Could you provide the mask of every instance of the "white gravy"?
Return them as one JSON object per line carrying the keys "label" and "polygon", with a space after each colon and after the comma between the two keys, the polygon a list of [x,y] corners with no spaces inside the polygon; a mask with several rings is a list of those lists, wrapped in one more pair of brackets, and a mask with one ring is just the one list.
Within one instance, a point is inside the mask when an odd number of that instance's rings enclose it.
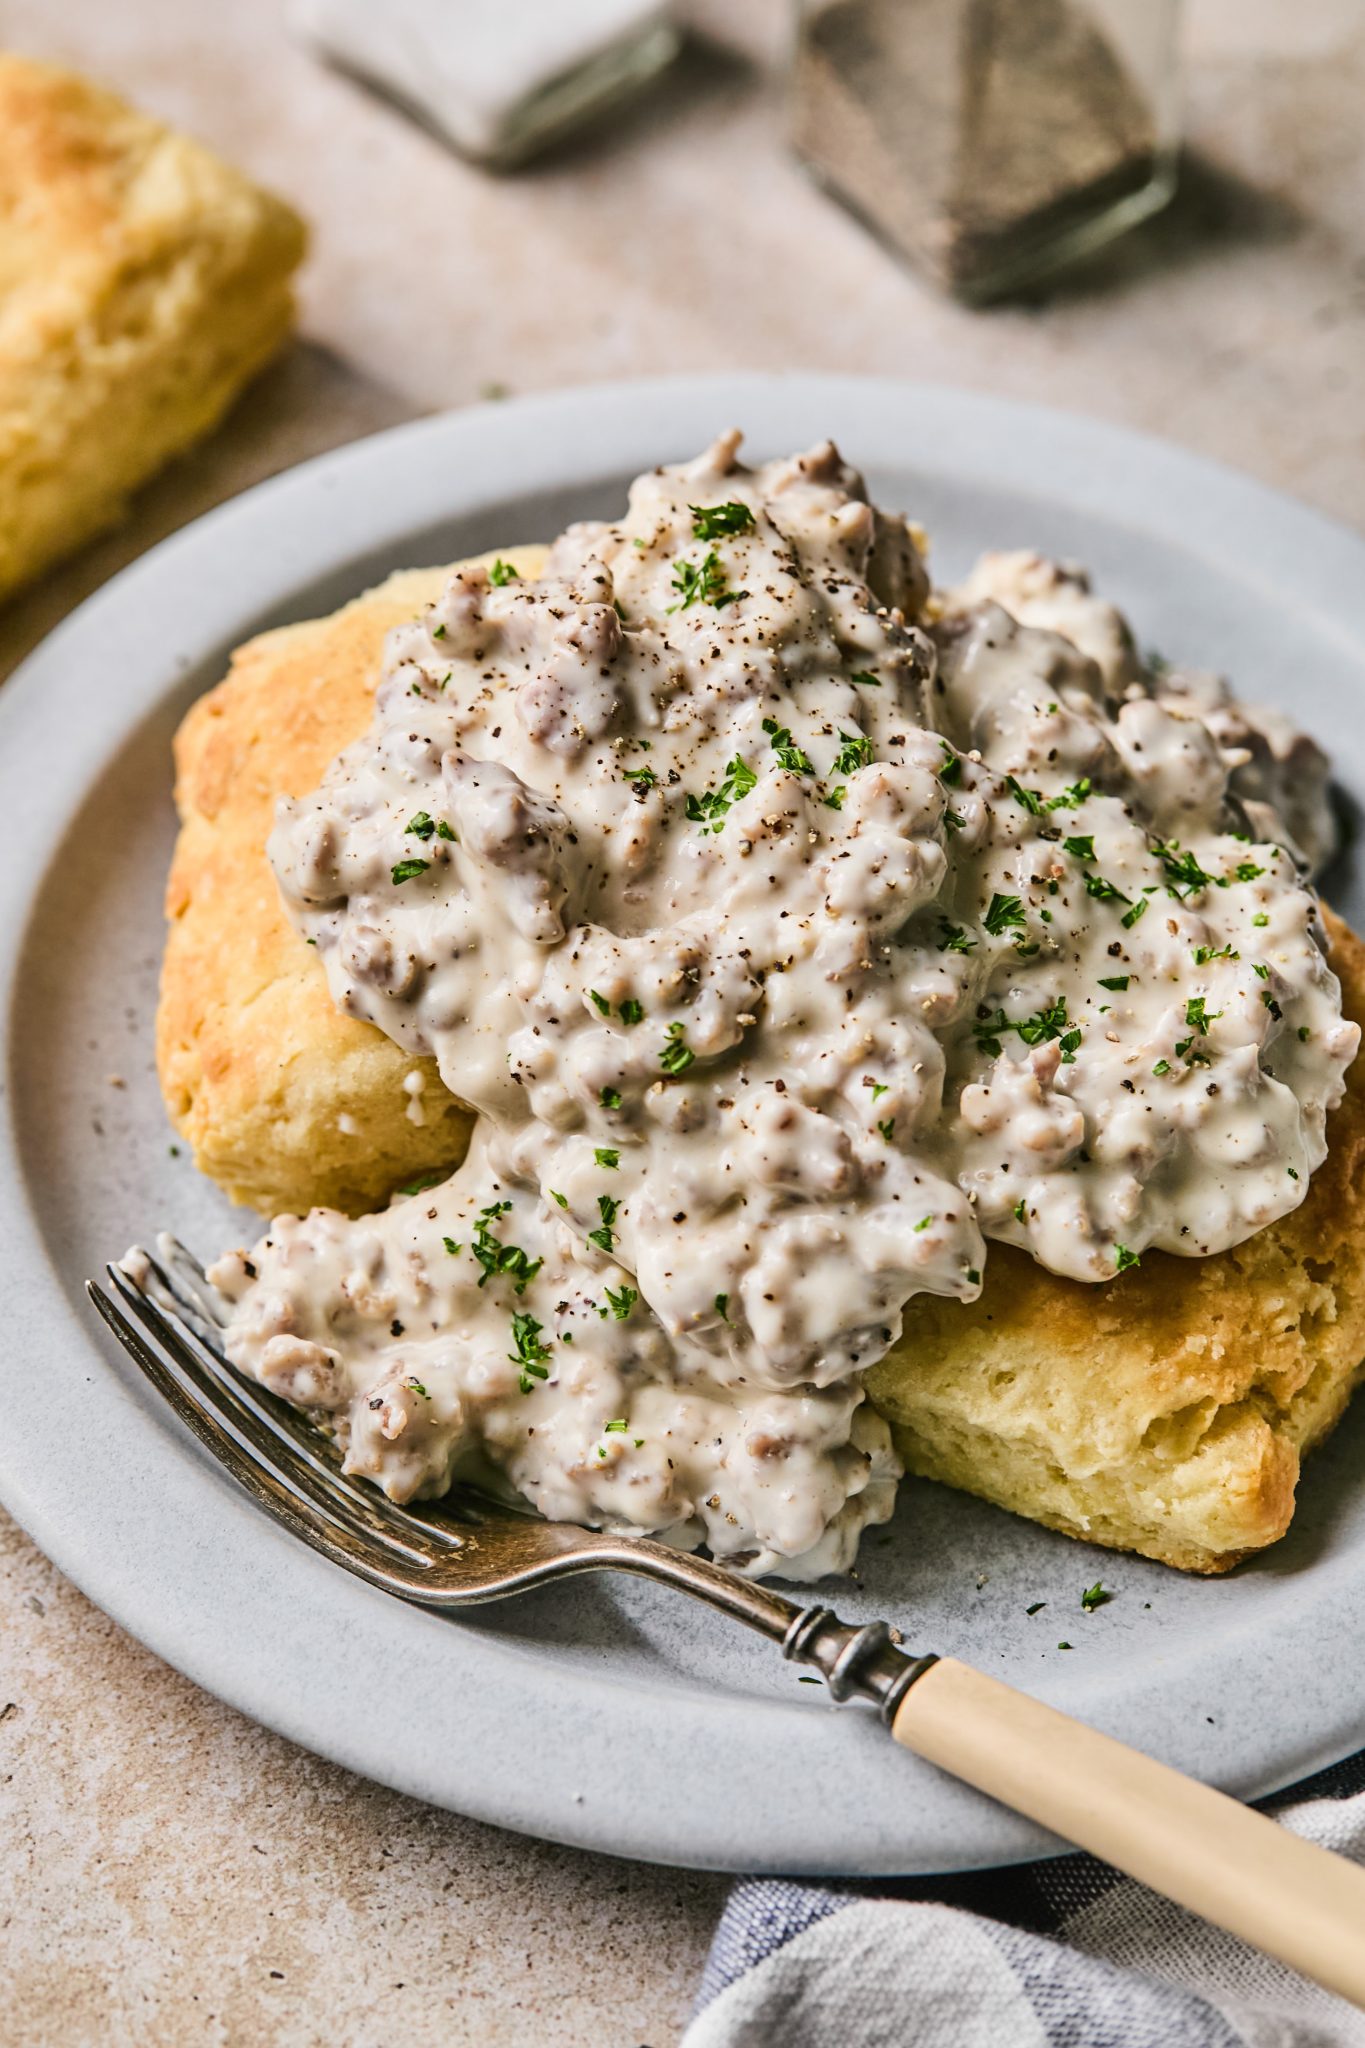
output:
{"label": "white gravy", "polygon": [[959,590],[931,598],[914,528],[873,508],[831,445],[749,472],[730,433],[694,462],[638,479],[622,522],[571,527],[534,584],[496,568],[459,571],[426,616],[392,635],[371,731],[340,755],[311,797],[282,801],[269,851],[290,918],[318,950],[338,1005],[438,1062],[444,1082],[481,1114],[471,1157],[448,1180],[355,1223],[331,1211],[277,1220],[256,1249],[220,1260],[212,1276],[234,1303],[230,1355],[276,1391],[327,1418],[356,1470],[399,1499],[440,1494],[472,1459],[489,1459],[547,1516],[699,1543],[747,1572],[810,1576],[849,1565],[862,1527],[890,1515],[899,1470],[884,1425],[862,1401],[860,1373],[898,1338],[903,1303],[918,1291],[974,1299],[995,1239],[1078,1281],[1109,1281],[1150,1248],[1201,1256],[1236,1244],[1302,1200],[1359,1034],[1343,1020],[1304,866],[1332,843],[1323,757],[1282,720],[1238,708],[1218,681],[1140,662],[1126,623],[1075,573],[1028,555],[987,556]]}

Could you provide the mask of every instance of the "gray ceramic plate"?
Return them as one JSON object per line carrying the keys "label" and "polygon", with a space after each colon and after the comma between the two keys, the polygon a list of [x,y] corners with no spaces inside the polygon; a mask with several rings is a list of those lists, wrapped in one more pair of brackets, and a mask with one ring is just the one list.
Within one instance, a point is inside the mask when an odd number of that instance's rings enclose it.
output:
{"label": "gray ceramic plate", "polygon": [[[959,570],[981,545],[1032,546],[1085,560],[1163,650],[1232,672],[1247,695],[1285,704],[1334,747],[1344,788],[1365,795],[1365,544],[1245,479],[1107,426],[961,393],[867,381],[796,376],[702,378],[564,393],[419,423],[324,458],[250,492],[159,547],[80,608],[0,694],[0,805],[8,880],[0,898],[8,1091],[0,1140],[0,1493],[20,1522],[90,1596],[161,1656],[250,1715],[317,1751],[404,1791],[507,1826],[629,1856],[718,1867],[838,1873],[926,1872],[1009,1861],[1056,1845],[1038,1831],[892,1748],[868,1714],[829,1706],[765,1648],[661,1591],[597,1580],[524,1598],[471,1623],[440,1620],[385,1598],[317,1559],[243,1499],[145,1389],[86,1309],[81,1284],[132,1239],[166,1223],[209,1252],[247,1228],[173,1150],[153,1079],[151,1044],[162,882],[173,835],[168,739],[185,705],[220,674],[230,646],[261,627],[327,610],[394,568],[554,533],[568,518],[613,511],[636,470],[692,452],[724,424],[743,423],[760,457],[833,434],[883,499],[911,510],[931,528],[939,571]],[[1201,1582],[1076,1545],[949,1491],[908,1484],[894,1529],[866,1546],[863,1583],[835,1595],[848,1615],[891,1615],[915,1645],[956,1652],[1178,1765],[1245,1795],[1271,1791],[1365,1741],[1365,1414],[1357,1414],[1315,1461],[1290,1538],[1227,1581]],[[1336,903],[1359,922],[1365,900],[1350,873],[1333,878]],[[1116,1599],[1087,1617],[1080,1592],[1101,1575]]]}

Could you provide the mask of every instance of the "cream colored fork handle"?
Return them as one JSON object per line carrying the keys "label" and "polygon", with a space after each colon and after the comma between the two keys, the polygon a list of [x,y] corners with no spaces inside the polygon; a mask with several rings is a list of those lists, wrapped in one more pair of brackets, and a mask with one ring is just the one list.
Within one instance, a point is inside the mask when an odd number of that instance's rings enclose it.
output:
{"label": "cream colored fork handle", "polygon": [[1365,1870],[1305,1841],[1253,1810],[953,1659],[942,1659],[913,1684],[895,1716],[892,1732],[897,1742],[1365,2008]]}

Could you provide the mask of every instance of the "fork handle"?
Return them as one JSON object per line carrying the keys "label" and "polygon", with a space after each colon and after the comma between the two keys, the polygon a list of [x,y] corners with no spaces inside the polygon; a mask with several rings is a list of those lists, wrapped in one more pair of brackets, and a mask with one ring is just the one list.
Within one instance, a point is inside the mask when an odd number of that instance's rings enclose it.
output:
{"label": "fork handle", "polygon": [[1365,1869],[1301,1839],[1256,1811],[954,1659],[934,1663],[909,1689],[893,1719],[892,1733],[897,1742],[1355,2003],[1365,2008]]}

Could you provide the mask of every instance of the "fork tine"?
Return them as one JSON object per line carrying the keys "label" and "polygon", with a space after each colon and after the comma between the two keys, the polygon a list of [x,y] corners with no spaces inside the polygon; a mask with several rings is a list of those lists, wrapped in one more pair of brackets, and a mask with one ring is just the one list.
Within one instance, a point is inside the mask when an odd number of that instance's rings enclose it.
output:
{"label": "fork tine", "polygon": [[422,1561],[401,1558],[373,1538],[293,1489],[285,1472],[273,1464],[263,1463],[233,1436],[224,1422],[204,1408],[130,1321],[119,1304],[92,1280],[86,1288],[94,1306],[156,1391],[169,1404],[210,1453],[252,1497],[289,1530],[330,1561],[340,1564],[383,1590],[408,1598],[422,1598]]}
{"label": "fork tine", "polygon": [[410,1539],[416,1526],[428,1530],[447,1546],[456,1540],[411,1512],[393,1505],[385,1494],[348,1476],[328,1439],[301,1412],[234,1367],[226,1356],[224,1341],[226,1322],[221,1298],[193,1254],[169,1233],[160,1233],[157,1240],[161,1258],[143,1254],[173,1306],[174,1316],[160,1300],[121,1272],[121,1281],[134,1287],[157,1325],[168,1324],[167,1341],[190,1342],[197,1372],[211,1375],[215,1384],[235,1405],[249,1409],[277,1437],[284,1437],[334,1495],[339,1495],[372,1526],[390,1531],[402,1542]]}
{"label": "fork tine", "polygon": [[210,1280],[202,1264],[184,1244],[170,1233],[160,1232],[156,1237],[157,1256],[147,1255],[182,1316],[201,1331],[212,1348],[217,1348],[230,1319],[230,1306]]}
{"label": "fork tine", "polygon": [[[382,1492],[348,1476],[330,1443],[300,1412],[239,1371],[227,1360],[223,1340],[227,1322],[227,1305],[196,1256],[171,1233],[157,1233],[159,1257],[143,1254],[174,1306],[177,1316],[208,1355],[207,1369],[245,1405],[254,1408],[268,1428],[288,1437],[300,1456],[335,1490],[372,1521],[376,1519],[404,1539],[421,1527],[449,1547],[457,1547],[462,1538],[451,1532],[451,1524],[473,1529],[512,1516],[524,1521],[531,1512],[524,1504],[503,1496],[494,1480],[492,1494],[481,1481],[465,1482],[440,1500],[396,1506]],[[138,1291],[154,1313],[167,1314],[156,1298],[139,1287]]]}
{"label": "fork tine", "polygon": [[[235,1409],[246,1409],[276,1438],[286,1438],[292,1450],[310,1467],[333,1498],[345,1502],[371,1531],[390,1536],[406,1548],[423,1548],[418,1533],[430,1539],[434,1556],[459,1545],[461,1538],[447,1527],[449,1519],[473,1520],[469,1515],[432,1519],[395,1506],[383,1492],[351,1479],[328,1440],[297,1410],[236,1370],[226,1356],[215,1290],[195,1257],[174,1238],[164,1233],[157,1238],[165,1261],[143,1254],[174,1306],[176,1315],[119,1269],[120,1291],[133,1288],[165,1342],[189,1348],[192,1354],[186,1366],[201,1384],[206,1377]],[[194,1278],[194,1296],[185,1299],[185,1268]]]}
{"label": "fork tine", "polygon": [[317,1509],[404,1560],[425,1568],[447,1555],[460,1539],[399,1517],[395,1509],[386,1514],[380,1504],[341,1481],[337,1467],[326,1464],[316,1446],[299,1437],[291,1423],[285,1430],[247,1388],[198,1336],[181,1325],[122,1270],[109,1267],[110,1280],[125,1312],[137,1320],[177,1368],[181,1382],[189,1381],[188,1396],[209,1407],[260,1464],[266,1466],[293,1491],[306,1496]]}
{"label": "fork tine", "polygon": [[[406,1525],[381,1494],[363,1491],[342,1473],[340,1463],[324,1435],[298,1411],[234,1368],[225,1354],[222,1321],[203,1312],[180,1291],[179,1257],[166,1264],[144,1252],[149,1267],[170,1299],[174,1312],[121,1268],[109,1270],[121,1294],[135,1297],[140,1315],[166,1344],[191,1352],[185,1366],[199,1379],[212,1378],[213,1388],[236,1408],[248,1409],[275,1438],[284,1437],[325,1486],[369,1519],[380,1518],[401,1535]],[[195,1270],[202,1270],[174,1239],[162,1239]]]}

